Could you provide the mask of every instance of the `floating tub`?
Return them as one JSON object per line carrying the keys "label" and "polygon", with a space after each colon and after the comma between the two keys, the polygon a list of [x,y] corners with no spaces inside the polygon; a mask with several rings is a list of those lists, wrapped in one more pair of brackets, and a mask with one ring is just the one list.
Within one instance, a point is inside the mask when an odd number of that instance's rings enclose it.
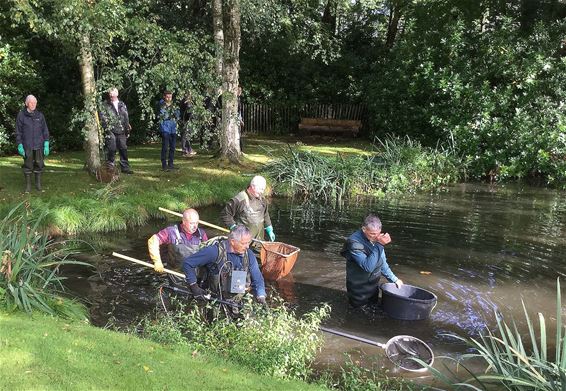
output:
{"label": "floating tub", "polygon": [[403,285],[398,289],[394,283],[381,284],[382,298],[382,305],[385,312],[392,318],[403,320],[420,320],[427,319],[437,302],[437,296],[431,292],[421,288],[409,285]]}

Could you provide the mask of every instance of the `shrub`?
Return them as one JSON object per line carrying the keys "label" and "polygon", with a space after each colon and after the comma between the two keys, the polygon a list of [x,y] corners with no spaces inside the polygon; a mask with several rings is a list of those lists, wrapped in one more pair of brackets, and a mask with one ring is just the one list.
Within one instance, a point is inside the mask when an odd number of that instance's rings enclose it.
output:
{"label": "shrub", "polygon": [[179,343],[179,331],[183,336],[183,343],[187,343],[198,350],[217,353],[246,366],[257,372],[283,378],[306,379],[311,372],[310,366],[322,342],[318,328],[321,321],[328,316],[330,309],[327,305],[315,309],[299,318],[281,302],[270,309],[266,309],[248,300],[242,312],[243,316],[235,320],[215,318],[209,321],[205,314],[210,308],[201,309],[196,304],[188,306],[152,321],[145,320],[144,336],[159,342]]}

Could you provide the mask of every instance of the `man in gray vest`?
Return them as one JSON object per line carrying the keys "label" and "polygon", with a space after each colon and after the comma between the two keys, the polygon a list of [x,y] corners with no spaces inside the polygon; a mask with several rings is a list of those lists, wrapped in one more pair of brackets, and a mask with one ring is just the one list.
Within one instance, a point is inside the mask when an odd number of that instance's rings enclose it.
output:
{"label": "man in gray vest", "polygon": [[269,214],[267,201],[263,195],[266,188],[266,181],[264,177],[255,175],[252,179],[247,189],[239,193],[234,197],[228,201],[221,213],[220,217],[224,225],[230,229],[234,228],[238,224],[243,224],[249,229],[253,238],[263,240],[265,231],[271,241],[275,241],[275,235]]}
{"label": "man in gray vest", "polygon": [[391,239],[388,233],[382,233],[382,224],[378,216],[374,214],[368,214],[364,219],[362,228],[351,235],[346,241],[340,254],[346,258],[346,282],[349,301],[352,306],[357,308],[365,305],[377,302],[379,290],[377,286],[382,273],[388,281],[395,283],[398,288],[403,285],[402,280],[398,279],[391,270],[387,262],[383,245],[390,243]]}
{"label": "man in gray vest", "polygon": [[200,248],[201,243],[208,240],[206,232],[202,229],[198,227],[199,221],[199,213],[194,209],[186,209],[183,213],[182,222],[166,228],[151,236],[148,242],[148,248],[150,257],[154,264],[154,270],[160,273],[164,272],[164,266],[161,257],[160,250],[160,246],[168,246],[168,266],[173,269],[181,266],[181,264],[186,257],[197,252]]}

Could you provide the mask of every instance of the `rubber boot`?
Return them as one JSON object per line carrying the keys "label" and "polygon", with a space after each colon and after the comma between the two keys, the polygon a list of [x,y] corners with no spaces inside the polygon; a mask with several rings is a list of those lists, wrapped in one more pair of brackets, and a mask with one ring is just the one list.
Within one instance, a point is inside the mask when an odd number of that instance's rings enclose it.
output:
{"label": "rubber boot", "polygon": [[42,191],[41,180],[41,173],[35,173],[35,186],[37,190],[38,191]]}
{"label": "rubber boot", "polygon": [[25,193],[27,193],[31,192],[31,174],[24,174],[25,178]]}

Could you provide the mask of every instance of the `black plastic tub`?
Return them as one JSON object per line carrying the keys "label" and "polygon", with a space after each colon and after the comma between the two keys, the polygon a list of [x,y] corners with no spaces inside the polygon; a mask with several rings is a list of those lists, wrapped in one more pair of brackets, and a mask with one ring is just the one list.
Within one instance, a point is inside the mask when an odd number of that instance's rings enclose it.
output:
{"label": "black plastic tub", "polygon": [[403,285],[398,289],[394,283],[381,284],[382,298],[382,305],[385,312],[392,318],[403,320],[420,320],[427,319],[437,302],[437,296],[431,292],[421,288],[409,285]]}

